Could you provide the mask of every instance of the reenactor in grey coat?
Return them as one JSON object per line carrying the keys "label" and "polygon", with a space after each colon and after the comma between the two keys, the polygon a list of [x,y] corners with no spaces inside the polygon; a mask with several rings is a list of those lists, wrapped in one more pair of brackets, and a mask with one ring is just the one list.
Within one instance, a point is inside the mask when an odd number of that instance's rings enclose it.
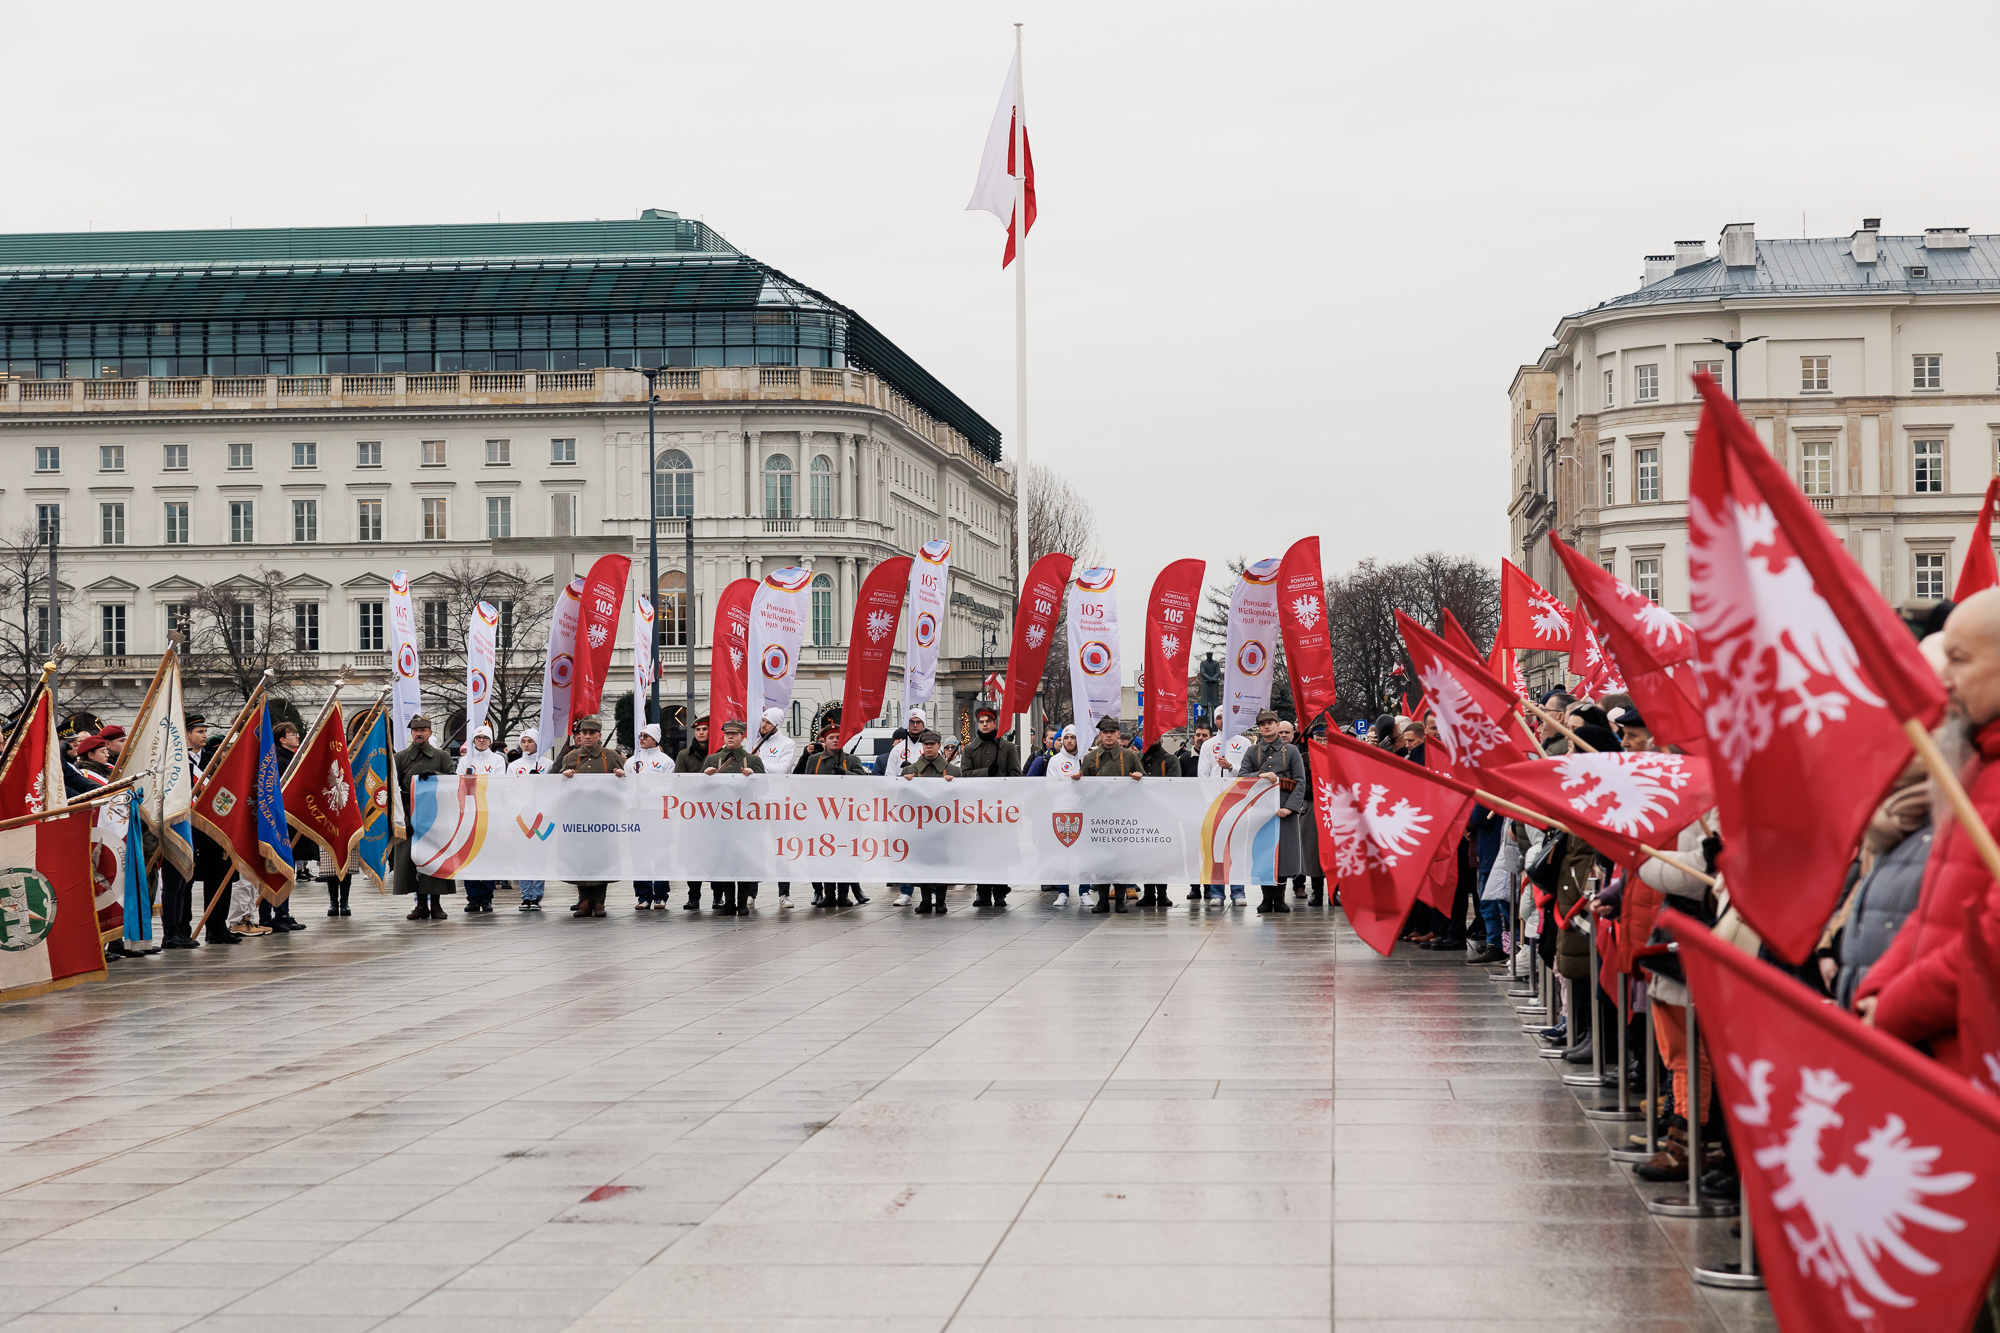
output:
{"label": "reenactor in grey coat", "polygon": [[[568,779],[580,774],[608,774],[623,779],[625,758],[617,749],[602,745],[602,724],[596,717],[583,719],[575,725],[576,740],[558,755],[552,768]],[[575,917],[605,917],[606,881],[578,882],[574,882],[580,896],[571,909]]]}
{"label": "reenactor in grey coat", "polygon": [[[456,774],[456,765],[441,749],[430,744],[432,728],[427,718],[417,713],[407,723],[411,744],[394,757],[395,774],[404,785],[405,809],[413,808],[415,778]],[[441,904],[441,895],[455,893],[454,881],[417,873],[411,858],[411,842],[406,840],[395,845],[393,865],[393,893],[414,895],[415,905],[406,920],[443,920],[448,916]]]}
{"label": "reenactor in grey coat", "polygon": [[[841,725],[837,717],[823,723],[818,743],[808,747],[794,768],[796,774],[811,776],[849,776],[866,774],[861,764],[841,747],[839,736]],[[850,892],[855,902],[865,905],[870,900],[863,895],[859,882],[814,882],[814,907],[848,906]]]}
{"label": "reenactor in grey coat", "polygon": [[1291,912],[1285,901],[1285,886],[1289,878],[1300,873],[1300,817],[1307,808],[1310,785],[1300,751],[1280,736],[1280,717],[1268,708],[1258,714],[1258,737],[1244,753],[1235,771],[1239,777],[1263,777],[1278,784],[1279,792],[1276,886],[1263,886],[1259,914]]}
{"label": "reenactor in grey coat", "polygon": [[[722,749],[709,756],[702,770],[706,774],[760,774],[766,772],[762,760],[744,746],[746,723],[741,719],[728,719],[722,725],[725,743]],[[750,911],[749,901],[756,882],[712,881],[716,912],[721,915],[748,915]]]}
{"label": "reenactor in grey coat", "polygon": [[[998,712],[992,705],[982,703],[975,708],[977,734],[959,757],[959,770],[964,777],[1019,777],[1023,772],[1016,743],[998,731]],[[975,886],[974,906],[1005,906],[1010,889],[1008,884],[980,884]]]}
{"label": "reenactor in grey coat", "polygon": [[[942,754],[942,738],[939,733],[927,730],[920,734],[921,752],[913,761],[904,765],[901,776],[906,780],[939,779],[949,782],[961,775],[959,769],[945,760]],[[922,895],[919,905],[914,909],[917,914],[946,914],[945,899],[946,885],[942,883],[924,883],[918,885]]]}

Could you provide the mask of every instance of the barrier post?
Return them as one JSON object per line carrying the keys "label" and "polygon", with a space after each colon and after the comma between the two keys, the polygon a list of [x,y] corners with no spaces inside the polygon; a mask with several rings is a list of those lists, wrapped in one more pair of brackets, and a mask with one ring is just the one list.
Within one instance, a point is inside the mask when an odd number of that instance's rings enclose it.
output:
{"label": "barrier post", "polygon": [[1710,1202],[1715,1196],[1703,1196],[1700,1189],[1704,1152],[1701,1134],[1701,1123],[1705,1102],[1700,1084],[1698,1034],[1695,1006],[1690,990],[1686,1011],[1686,1056],[1689,1093],[1683,1114],[1688,1124],[1689,1181],[1686,1195],[1661,1196],[1647,1201],[1648,1210],[1664,1216],[1707,1218],[1737,1216],[1740,1205],[1730,1201]]}

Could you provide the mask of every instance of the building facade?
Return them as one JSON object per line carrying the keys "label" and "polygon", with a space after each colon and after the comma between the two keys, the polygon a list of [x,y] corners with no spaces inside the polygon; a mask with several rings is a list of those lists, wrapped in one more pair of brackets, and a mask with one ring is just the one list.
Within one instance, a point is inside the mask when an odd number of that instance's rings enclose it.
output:
{"label": "building facade", "polygon": [[1688,612],[1687,503],[1690,450],[1700,411],[1691,376],[1704,369],[1737,394],[1745,416],[1890,602],[1913,610],[1950,596],[1984,492],[2000,461],[2000,237],[1941,227],[1916,235],[1885,235],[1874,218],[1846,238],[1758,239],[1749,223],[1726,227],[1713,255],[1702,241],[1677,242],[1674,253],[1647,256],[1643,286],[1559,322],[1552,347],[1516,373],[1512,388],[1512,558],[1568,600],[1574,592],[1546,555],[1549,529],[1676,614]]}
{"label": "building facade", "polygon": [[[949,610],[933,714],[948,725],[979,690],[982,645],[1005,655],[1013,603],[1014,474],[1001,464],[999,433],[852,311],[739,253],[702,225],[654,211],[627,222],[250,232],[0,237],[0,323],[9,375],[0,386],[0,531],[18,552],[59,531],[59,617],[79,703],[132,706],[176,629],[203,643],[204,589],[281,584],[255,614],[283,621],[285,689],[307,703],[335,679],[386,681],[388,575],[408,570],[430,673],[462,672],[462,627],[443,623],[453,572],[490,564],[523,568],[543,596],[607,551],[633,555],[633,588],[644,588],[651,506],[658,504],[661,695],[679,703],[692,667],[698,708],[706,707],[714,598],[731,581],[792,564],[812,567],[811,621],[792,714],[795,731],[841,694],[853,601],[868,570],[935,537],[953,541]],[[50,634],[39,601],[5,613],[41,649]],[[629,610],[606,698],[631,688]],[[518,646],[517,668],[540,682],[541,642]],[[647,377],[640,367],[658,367],[649,457]]]}

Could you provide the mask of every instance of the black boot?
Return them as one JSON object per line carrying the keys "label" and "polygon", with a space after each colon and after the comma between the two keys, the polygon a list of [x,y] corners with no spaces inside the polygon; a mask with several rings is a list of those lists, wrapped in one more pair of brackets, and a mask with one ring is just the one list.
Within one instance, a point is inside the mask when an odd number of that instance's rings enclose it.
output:
{"label": "black boot", "polygon": [[865,905],[872,900],[865,896],[859,883],[850,883],[842,888],[842,898],[843,904],[847,899],[847,894],[851,891],[853,902],[858,905]]}
{"label": "black boot", "polygon": [[1325,882],[1323,878],[1315,877],[1312,881],[1312,890],[1308,905],[1315,906],[1325,906]]}
{"label": "black boot", "polygon": [[1284,886],[1280,885],[1274,890],[1271,909],[1272,913],[1289,914],[1292,910],[1287,901],[1287,897]]}
{"label": "black boot", "polygon": [[1275,889],[1271,886],[1260,886],[1261,897],[1259,905],[1256,910],[1258,914],[1268,914],[1273,911],[1274,893],[1282,892],[1282,887]]}
{"label": "black boot", "polygon": [[919,895],[919,902],[913,910],[915,914],[924,915],[932,914],[932,891],[928,885],[922,885],[918,887]]}
{"label": "black boot", "polygon": [[946,886],[938,885],[932,890],[935,915],[943,915],[947,913],[946,902]]}
{"label": "black boot", "polygon": [[1111,899],[1112,889],[1110,885],[1099,886],[1099,902],[1091,910],[1092,914],[1109,914],[1111,910]]}
{"label": "black boot", "polygon": [[1010,887],[1006,885],[995,885],[993,895],[994,905],[1003,908],[1007,907],[1007,899],[1010,892]]}
{"label": "black boot", "polygon": [[690,881],[688,885],[688,891],[686,900],[681,910],[688,911],[698,910],[700,906],[700,887],[699,882]]}
{"label": "black boot", "polygon": [[978,907],[988,907],[992,905],[990,886],[981,884],[975,886],[975,896],[973,906]]}
{"label": "black boot", "polygon": [[340,915],[340,892],[337,884],[328,884],[329,906],[327,913],[328,917],[336,917]]}
{"label": "black boot", "polygon": [[1124,913],[1128,910],[1124,895],[1124,886],[1110,886],[1110,892],[1112,896],[1113,910],[1118,913]]}

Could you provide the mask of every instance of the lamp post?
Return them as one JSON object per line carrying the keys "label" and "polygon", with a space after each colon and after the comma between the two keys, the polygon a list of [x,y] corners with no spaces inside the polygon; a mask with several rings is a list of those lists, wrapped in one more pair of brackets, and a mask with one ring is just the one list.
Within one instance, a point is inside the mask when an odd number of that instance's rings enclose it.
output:
{"label": "lamp post", "polygon": [[[654,603],[654,625],[653,662],[648,701],[635,701],[635,711],[643,715],[634,722],[633,732],[635,748],[641,727],[646,721],[660,721],[660,663],[658,659],[659,635],[657,631],[661,609],[657,604],[659,583],[657,464],[655,428],[656,380],[658,368],[635,368],[646,377],[648,385],[648,448],[649,528],[648,599]],[[689,575],[691,580],[692,563],[690,558]]]}
{"label": "lamp post", "polygon": [[1752,338],[1732,340],[1710,337],[1704,340],[1725,347],[1731,354],[1731,389],[1733,402],[1740,402],[1740,394],[1738,386],[1738,354],[1741,348],[1756,341],[1764,340],[1769,335],[1758,335]]}

